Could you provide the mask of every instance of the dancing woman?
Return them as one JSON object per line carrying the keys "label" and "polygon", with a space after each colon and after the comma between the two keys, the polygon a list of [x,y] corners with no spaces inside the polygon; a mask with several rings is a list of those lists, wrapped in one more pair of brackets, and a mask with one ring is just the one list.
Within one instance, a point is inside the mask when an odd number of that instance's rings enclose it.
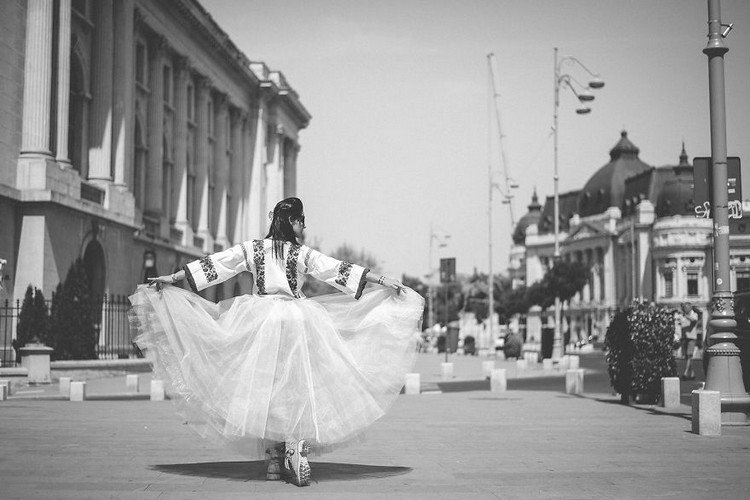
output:
{"label": "dancing woman", "polygon": [[[271,227],[265,239],[249,241],[192,262],[173,275],[153,278],[148,286],[140,285],[131,297],[130,321],[137,334],[136,342],[152,364],[155,375],[163,380],[185,411],[189,423],[207,437],[216,437],[240,447],[248,456],[258,456],[264,452],[268,461],[267,479],[279,479],[282,466],[299,487],[310,484],[309,447],[322,453],[351,440],[386,412],[403,386],[404,375],[413,367],[424,304],[423,298],[395,279],[374,273],[358,265],[334,259],[299,243],[306,224],[301,200],[287,197],[274,207]],[[244,272],[251,273],[254,294],[235,297],[215,304],[200,297],[196,293]],[[344,293],[305,298],[301,290],[306,275],[324,281]],[[195,294],[169,284],[186,279]],[[383,287],[365,290],[366,282],[375,283]]]}

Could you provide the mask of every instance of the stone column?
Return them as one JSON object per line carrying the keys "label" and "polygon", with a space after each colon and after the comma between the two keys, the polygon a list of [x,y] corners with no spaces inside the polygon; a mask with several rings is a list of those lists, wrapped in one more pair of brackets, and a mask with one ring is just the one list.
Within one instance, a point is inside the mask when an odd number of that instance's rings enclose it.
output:
{"label": "stone column", "polygon": [[243,161],[244,157],[243,124],[245,120],[244,114],[240,109],[234,108],[232,111],[231,122],[232,150],[232,159],[230,167],[230,182],[231,204],[228,208],[229,214],[229,220],[231,224],[229,237],[234,245],[242,241],[243,234],[242,227],[243,221],[242,214],[242,210],[244,195],[244,182]]}
{"label": "stone column", "polygon": [[146,182],[145,213],[158,222],[163,214],[162,198],[163,170],[163,133],[164,107],[163,84],[163,61],[167,46],[166,40],[162,37],[157,35],[149,42],[150,61],[149,68],[150,82],[150,97],[148,107],[147,132],[149,153],[148,157],[149,163],[146,169]]}
{"label": "stone column", "polygon": [[114,97],[113,101],[114,127],[113,139],[114,143],[114,149],[112,161],[114,166],[114,183],[124,189],[132,177],[132,168],[134,144],[133,132],[134,94],[134,56],[133,52],[134,42],[133,36],[134,28],[134,9],[133,0],[118,0],[115,4],[115,12],[114,35],[116,42],[114,48]]}
{"label": "stone column", "polygon": [[214,163],[216,169],[215,186],[215,196],[214,205],[216,212],[216,242],[226,248],[228,247],[227,228],[227,193],[229,178],[229,163],[227,141],[229,137],[229,131],[227,130],[228,104],[227,96],[223,95],[217,99],[216,105],[217,109],[215,124],[215,147],[214,152],[215,156]]}
{"label": "stone column", "polygon": [[52,70],[53,0],[28,0],[27,5],[26,43],[25,50],[22,138],[20,157],[51,158],[50,143],[51,83]]}
{"label": "stone column", "polygon": [[248,141],[250,148],[246,161],[248,165],[249,183],[246,203],[247,231],[250,239],[265,236],[260,234],[262,229],[261,192],[260,186],[261,182],[261,174],[264,167],[263,148],[264,142],[265,119],[262,97],[258,96],[252,103],[249,119],[250,123]]}
{"label": "stone column", "polygon": [[607,306],[614,306],[616,301],[615,278],[615,271],[614,254],[616,243],[616,238],[613,238],[605,251],[604,255],[603,284],[605,292],[605,302]]}
{"label": "stone column", "polygon": [[112,129],[113,50],[114,46],[113,33],[113,0],[102,0],[94,4],[97,12],[93,48],[93,55],[91,67],[92,83],[92,99],[90,115],[91,119],[89,126],[89,162],[88,179],[105,183],[113,180],[111,165]]}
{"label": "stone column", "polygon": [[200,245],[204,252],[213,251],[213,240],[209,230],[208,191],[209,186],[208,169],[208,103],[211,98],[211,89],[212,85],[210,79],[203,77],[197,82],[196,127],[196,156],[195,161],[196,183],[196,190],[197,194],[195,204],[199,207],[197,221],[197,235],[204,241]]}
{"label": "stone column", "polygon": [[192,231],[188,223],[187,204],[187,144],[188,128],[187,117],[188,99],[187,90],[190,73],[190,66],[187,57],[179,57],[175,65],[175,77],[176,81],[174,101],[175,109],[175,145],[174,174],[178,187],[176,204],[175,227],[183,233],[181,244],[185,246],[192,245]]}
{"label": "stone column", "polygon": [[69,157],[68,142],[70,88],[71,12],[71,0],[59,0],[58,50],[57,115],[56,140],[56,160],[61,168],[70,168],[72,165]]}

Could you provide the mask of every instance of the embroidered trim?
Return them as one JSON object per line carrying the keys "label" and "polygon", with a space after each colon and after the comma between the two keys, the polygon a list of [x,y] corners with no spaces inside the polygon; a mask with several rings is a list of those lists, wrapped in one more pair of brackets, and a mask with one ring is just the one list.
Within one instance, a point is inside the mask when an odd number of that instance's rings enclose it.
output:
{"label": "embroidered trim", "polygon": [[253,240],[253,257],[257,275],[256,284],[259,295],[266,295],[265,286],[264,254],[264,244],[263,240]]}
{"label": "embroidered trim", "polygon": [[309,272],[309,262],[312,252],[312,248],[308,247],[305,255],[304,262],[305,272]]}
{"label": "embroidered trim", "polygon": [[359,285],[356,291],[354,298],[357,300],[361,297],[364,288],[366,284],[366,275],[370,272],[370,268],[365,268],[361,276]]}
{"label": "embroidered trim", "polygon": [[249,262],[247,250],[244,244],[245,243],[240,243],[240,246],[242,250],[244,257],[246,268],[246,270],[250,271],[250,264]]}
{"label": "embroidered trim", "polygon": [[351,263],[344,261],[343,260],[339,266],[338,274],[335,282],[341,286],[346,287],[347,282],[351,271],[352,265]]}
{"label": "embroidered trim", "polygon": [[195,294],[199,293],[199,291],[197,287],[192,274],[186,263],[182,268],[185,272],[185,275],[190,287]]}
{"label": "embroidered trim", "polygon": [[214,281],[218,280],[218,275],[215,268],[210,256],[207,255],[199,260],[201,268],[205,275],[207,283],[210,283]]}
{"label": "embroidered trim", "polygon": [[297,263],[301,246],[292,244],[288,254],[286,268],[286,276],[292,295],[296,298],[301,298],[298,290],[297,269]]}

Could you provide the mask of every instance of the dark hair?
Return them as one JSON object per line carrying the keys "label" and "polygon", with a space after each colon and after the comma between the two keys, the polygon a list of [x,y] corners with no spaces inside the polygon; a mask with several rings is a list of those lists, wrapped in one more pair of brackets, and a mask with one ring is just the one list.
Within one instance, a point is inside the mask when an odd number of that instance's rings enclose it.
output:
{"label": "dark hair", "polygon": [[303,219],[303,205],[301,199],[294,197],[289,197],[277,203],[272,213],[272,221],[266,238],[272,240],[273,246],[273,256],[278,259],[283,258],[283,247],[285,242],[289,242],[293,244],[299,244],[290,221]]}

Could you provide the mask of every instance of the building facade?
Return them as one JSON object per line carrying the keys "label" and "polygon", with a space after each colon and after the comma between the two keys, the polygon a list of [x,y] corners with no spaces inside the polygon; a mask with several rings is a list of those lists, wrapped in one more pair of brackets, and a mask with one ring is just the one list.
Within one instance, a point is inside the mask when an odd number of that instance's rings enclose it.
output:
{"label": "building facade", "polygon": [[[708,320],[712,278],[712,220],[707,218],[697,218],[693,195],[693,169],[683,145],[678,164],[656,167],[644,163],[639,156],[640,152],[623,131],[619,140],[610,151],[610,161],[599,169],[581,189],[559,195],[561,259],[586,263],[591,271],[589,282],[563,309],[563,331],[569,333],[570,343],[595,337],[602,338],[613,314],[635,299],[645,299],[676,309],[681,302],[689,302],[704,311],[704,326]],[[535,192],[528,213],[520,219],[515,231],[509,271],[517,286],[532,284],[540,280],[554,262],[554,198],[547,197],[544,207],[539,206]],[[750,225],[747,218],[730,219],[731,287],[734,291],[750,290]],[[532,307],[526,318],[526,339],[532,345],[541,343],[542,327],[554,327],[554,311]]]}
{"label": "building facade", "polygon": [[[77,257],[84,260],[93,294],[130,294],[146,276],[171,273],[186,262],[243,241],[262,236],[268,225],[267,214],[279,199],[296,194],[300,131],[307,126],[311,117],[281,72],[270,70],[264,63],[251,61],[234,44],[196,0],[151,1],[147,0],[14,0],[3,2],[1,21],[2,68],[0,150],[0,259],[5,259],[2,299],[21,299],[29,283],[50,295]],[[250,284],[236,278],[207,292],[208,299],[219,299],[250,290]]]}

